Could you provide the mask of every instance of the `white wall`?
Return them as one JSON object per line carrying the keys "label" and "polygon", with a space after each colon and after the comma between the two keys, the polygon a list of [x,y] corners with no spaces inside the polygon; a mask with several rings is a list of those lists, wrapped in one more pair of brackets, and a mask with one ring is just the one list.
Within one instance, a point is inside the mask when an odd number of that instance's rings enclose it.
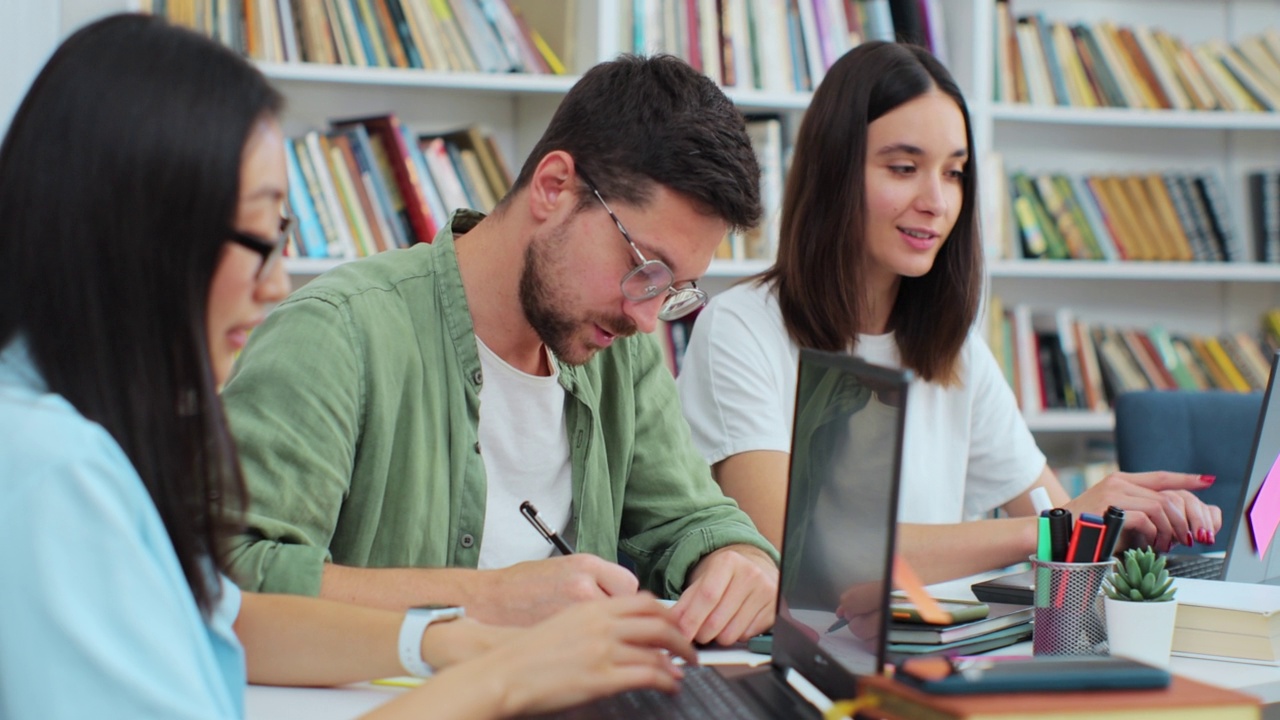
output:
{"label": "white wall", "polygon": [[11,117],[35,76],[55,47],[60,37],[60,17],[59,4],[48,0],[0,0],[0,133],[7,129]]}

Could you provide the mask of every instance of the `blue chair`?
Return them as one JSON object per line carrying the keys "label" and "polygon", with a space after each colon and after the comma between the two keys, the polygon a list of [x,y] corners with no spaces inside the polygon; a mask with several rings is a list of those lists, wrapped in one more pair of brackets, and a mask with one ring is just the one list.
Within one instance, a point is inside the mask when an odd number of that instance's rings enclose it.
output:
{"label": "blue chair", "polygon": [[1212,546],[1197,545],[1193,548],[1175,546],[1174,552],[1200,552],[1226,549],[1236,525],[1241,494],[1244,490],[1263,399],[1262,393],[1241,394],[1216,391],[1144,391],[1121,394],[1115,402],[1115,435],[1118,465],[1125,472],[1164,470],[1217,476],[1214,486],[1195,492],[1204,502],[1221,507],[1223,514],[1223,524]]}

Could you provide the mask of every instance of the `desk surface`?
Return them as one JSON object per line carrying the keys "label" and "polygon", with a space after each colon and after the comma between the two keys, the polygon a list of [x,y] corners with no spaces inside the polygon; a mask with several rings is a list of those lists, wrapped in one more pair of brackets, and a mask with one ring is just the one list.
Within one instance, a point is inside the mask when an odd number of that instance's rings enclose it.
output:
{"label": "desk surface", "polygon": [[[294,718],[313,720],[333,720],[353,718],[369,711],[405,690],[401,688],[376,686],[363,683],[339,688],[317,689],[287,688],[250,685],[246,694],[246,719],[251,720],[287,720]],[[1280,704],[1280,667],[1174,656],[1170,668],[1172,672],[1222,687],[1239,690],[1260,698],[1264,704]],[[938,598],[973,598],[969,585],[979,578],[967,578],[962,580],[930,586],[931,593]],[[743,654],[725,657],[724,652],[742,652],[710,650],[699,654],[703,662],[725,664],[754,656]],[[1000,655],[1031,655],[1032,643],[1025,642],[994,651]]]}
{"label": "desk surface", "polygon": [[[371,710],[406,690],[400,688],[376,686],[363,683],[339,688],[318,689],[288,688],[250,685],[246,694],[246,720],[287,720],[291,718],[314,720],[345,720],[356,717]],[[1176,657],[1171,661],[1171,670],[1175,673],[1224,687],[1240,690],[1260,698],[1264,704],[1280,703],[1280,668],[1240,663]],[[998,653],[1030,655],[1032,645],[1028,642],[1001,649]]]}

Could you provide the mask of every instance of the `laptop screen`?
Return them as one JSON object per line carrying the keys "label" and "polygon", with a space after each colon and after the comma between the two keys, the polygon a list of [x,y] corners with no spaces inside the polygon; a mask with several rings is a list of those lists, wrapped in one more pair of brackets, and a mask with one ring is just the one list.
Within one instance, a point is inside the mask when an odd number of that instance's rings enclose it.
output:
{"label": "laptop screen", "polygon": [[1246,483],[1242,486],[1238,520],[1228,550],[1222,579],[1234,582],[1280,584],[1280,554],[1276,548],[1280,541],[1277,531],[1280,520],[1280,395],[1276,387],[1276,374],[1280,353],[1272,357],[1271,375],[1263,402]]}
{"label": "laptop screen", "polygon": [[853,357],[802,349],[800,354],[777,620],[774,629],[773,653],[775,666],[794,668],[829,697],[853,697],[858,675],[879,674],[883,668],[907,385],[910,373],[874,366]]}

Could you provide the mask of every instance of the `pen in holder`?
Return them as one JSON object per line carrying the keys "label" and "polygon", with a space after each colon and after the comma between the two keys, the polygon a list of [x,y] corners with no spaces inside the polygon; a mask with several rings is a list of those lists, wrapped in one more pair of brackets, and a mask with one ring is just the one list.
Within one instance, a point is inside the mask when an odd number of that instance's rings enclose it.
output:
{"label": "pen in holder", "polygon": [[1042,561],[1032,557],[1031,562],[1035,581],[1033,643],[1034,655],[1108,655],[1106,627],[1100,595],[1102,581],[1106,573],[1113,566],[1113,561],[1075,563]]}

